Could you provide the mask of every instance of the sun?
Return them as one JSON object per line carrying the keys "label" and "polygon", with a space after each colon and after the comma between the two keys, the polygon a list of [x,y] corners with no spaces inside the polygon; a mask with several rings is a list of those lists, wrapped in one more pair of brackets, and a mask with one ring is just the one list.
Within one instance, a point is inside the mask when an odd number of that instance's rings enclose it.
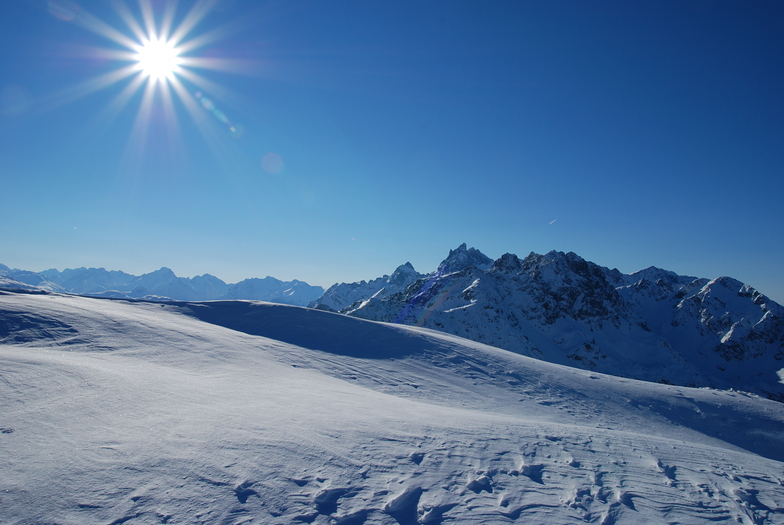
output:
{"label": "sun", "polygon": [[[220,0],[195,0],[190,8],[177,15],[178,0],[139,0],[136,13],[125,3],[129,0],[114,0],[110,3],[126,26],[115,27],[82,9],[75,9],[66,20],[113,42],[112,48],[98,47],[90,49],[87,56],[120,65],[50,97],[54,106],[70,102],[105,88],[116,86],[115,95],[98,117],[110,121],[115,118],[134,100],[137,93],[141,95],[124,159],[137,159],[142,157],[149,127],[163,125],[174,138],[179,132],[178,112],[183,108],[211,148],[222,141],[221,127],[234,139],[242,138],[245,127],[234,121],[205,94],[212,92],[214,96],[228,91],[216,82],[201,75],[198,70],[227,71],[244,75],[257,70],[256,62],[239,59],[229,59],[199,56],[198,50],[225,37],[235,35],[246,27],[247,21],[237,21],[199,31],[195,28],[209,16]],[[71,5],[70,0],[48,0],[50,6]],[[53,12],[59,19],[63,9]]]}
{"label": "sun", "polygon": [[173,44],[162,39],[145,40],[137,49],[137,53],[135,57],[138,69],[146,76],[153,80],[173,79],[174,74],[179,70],[179,66],[183,61],[178,55],[178,50]]}

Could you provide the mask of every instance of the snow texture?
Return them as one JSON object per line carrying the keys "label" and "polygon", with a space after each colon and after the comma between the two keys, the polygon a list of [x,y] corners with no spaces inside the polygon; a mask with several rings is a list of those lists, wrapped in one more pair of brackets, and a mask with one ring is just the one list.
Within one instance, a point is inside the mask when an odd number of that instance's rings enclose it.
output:
{"label": "snow texture", "polygon": [[578,524],[701,523],[784,524],[784,405],[750,394],[643,382],[552,364],[424,328],[378,323],[318,310],[248,301],[189,303],[103,299],[47,293],[0,292],[0,506],[3,524],[385,524]]}

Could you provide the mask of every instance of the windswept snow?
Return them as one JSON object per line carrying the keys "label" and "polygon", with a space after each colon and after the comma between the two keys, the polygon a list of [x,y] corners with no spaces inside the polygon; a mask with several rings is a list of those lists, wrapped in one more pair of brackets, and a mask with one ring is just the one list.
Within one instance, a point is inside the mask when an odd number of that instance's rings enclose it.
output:
{"label": "windswept snow", "polygon": [[737,392],[669,386],[614,377],[548,363],[427,329],[371,322],[317,310],[253,302],[155,303],[44,294],[0,292],[0,506],[3,523],[114,524],[191,523],[276,524],[598,523],[784,523],[784,404]]}

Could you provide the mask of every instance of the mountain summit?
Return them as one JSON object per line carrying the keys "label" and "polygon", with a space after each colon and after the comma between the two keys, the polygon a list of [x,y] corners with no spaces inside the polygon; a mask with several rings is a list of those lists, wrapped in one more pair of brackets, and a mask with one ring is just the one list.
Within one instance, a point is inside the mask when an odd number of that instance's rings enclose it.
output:
{"label": "mountain summit", "polygon": [[442,275],[461,271],[471,267],[487,269],[494,261],[475,248],[468,248],[464,243],[454,250],[450,250],[449,254],[439,266],[436,273]]}

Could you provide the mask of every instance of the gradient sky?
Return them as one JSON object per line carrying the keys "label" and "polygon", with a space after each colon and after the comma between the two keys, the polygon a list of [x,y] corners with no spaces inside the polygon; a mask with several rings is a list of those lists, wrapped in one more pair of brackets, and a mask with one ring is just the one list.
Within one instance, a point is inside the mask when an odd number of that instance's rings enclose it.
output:
{"label": "gradient sky", "polygon": [[[214,5],[183,40],[206,35],[205,44],[182,55],[201,60],[198,84],[179,76],[185,98],[157,86],[149,111],[144,111],[144,87],[131,93],[132,76],[99,88],[95,79],[134,63],[112,59],[124,47],[96,31],[97,20],[133,39],[114,2],[5,0],[0,11],[0,263],[29,270],[91,266],[142,274],[166,265],[182,277],[210,273],[230,282],[268,275],[323,285],[377,277],[410,260],[418,271],[432,271],[451,249],[464,242],[491,256],[562,250],[628,273],[653,265],[700,278],[731,275],[784,303],[784,2],[667,2],[551,1],[467,2],[264,1],[178,2],[172,26],[176,28],[194,7]],[[160,30],[168,2],[152,0],[151,9]],[[140,26],[143,10],[137,0],[125,0]]]}

